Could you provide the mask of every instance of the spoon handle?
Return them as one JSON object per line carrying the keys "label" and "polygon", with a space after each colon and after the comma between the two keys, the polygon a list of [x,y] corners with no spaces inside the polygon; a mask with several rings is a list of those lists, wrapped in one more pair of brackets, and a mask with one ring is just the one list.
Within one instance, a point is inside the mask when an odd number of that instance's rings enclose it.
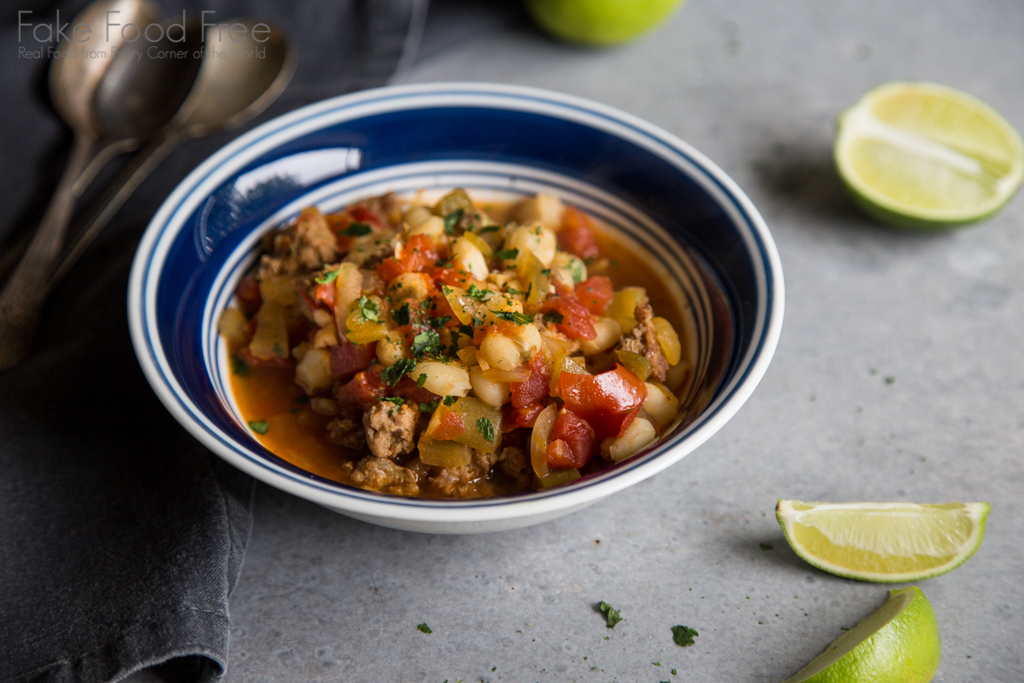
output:
{"label": "spoon handle", "polygon": [[172,132],[159,135],[132,156],[103,194],[90,208],[82,228],[74,238],[69,248],[65,250],[47,283],[47,292],[52,291],[63,279],[85,251],[126,201],[163,159],[181,140],[183,136],[179,133]]}
{"label": "spoon handle", "polygon": [[0,371],[8,369],[17,363],[27,354],[37,327],[42,303],[47,295],[47,282],[64,243],[75,200],[75,184],[102,148],[93,138],[78,136],[76,140],[69,160],[40,225],[26,248],[25,252],[0,294]]}

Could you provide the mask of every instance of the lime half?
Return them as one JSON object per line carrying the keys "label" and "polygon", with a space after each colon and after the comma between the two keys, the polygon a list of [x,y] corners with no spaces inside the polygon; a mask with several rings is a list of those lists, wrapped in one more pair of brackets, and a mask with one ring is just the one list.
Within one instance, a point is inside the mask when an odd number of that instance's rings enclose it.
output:
{"label": "lime half", "polygon": [[870,90],[855,105],[841,114],[834,146],[834,158],[840,176],[857,203],[872,216],[897,226],[917,228],[942,228],[977,221],[997,212],[1017,190],[1024,176],[1024,146],[1019,135],[1001,115],[981,101],[955,89],[931,83],[891,82]]}
{"label": "lime half", "polygon": [[916,586],[904,589],[891,591],[889,599],[881,607],[835,641],[820,655],[813,660],[785,683],[920,683],[931,681],[937,670],[941,656],[940,640],[935,616],[929,601]]}
{"label": "lime half", "polygon": [[952,571],[977,551],[981,544],[990,507],[988,503],[913,504],[909,503],[806,503],[794,500],[779,500],[776,515],[789,544],[800,557],[817,568],[844,577],[875,582],[894,583],[922,580]]}

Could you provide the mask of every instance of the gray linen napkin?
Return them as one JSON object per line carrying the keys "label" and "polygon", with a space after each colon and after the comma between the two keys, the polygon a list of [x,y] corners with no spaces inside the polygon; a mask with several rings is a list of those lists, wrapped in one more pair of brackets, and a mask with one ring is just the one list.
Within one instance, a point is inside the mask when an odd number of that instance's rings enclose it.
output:
{"label": "gray linen napkin", "polygon": [[[139,190],[51,298],[31,357],[0,377],[0,681],[116,681],[152,666],[168,681],[214,681],[224,673],[228,643],[227,598],[238,576],[249,531],[253,481],[209,454],[167,414],[143,378],[130,346],[125,310],[127,276],[134,247],[149,218],[169,191],[201,160],[235,133],[190,142],[171,155]],[[340,0],[287,3],[270,0],[214,0],[202,2],[161,2],[167,16],[213,10],[215,18],[256,17],[281,25],[300,52],[297,72],[286,94],[260,120],[308,101],[384,83],[413,53],[425,20],[427,0]],[[50,105],[46,89],[46,62],[19,54],[17,7],[7,2],[0,23],[0,244],[9,244],[11,235],[38,222],[68,152],[70,137]],[[30,3],[34,22],[70,20],[85,2]]]}

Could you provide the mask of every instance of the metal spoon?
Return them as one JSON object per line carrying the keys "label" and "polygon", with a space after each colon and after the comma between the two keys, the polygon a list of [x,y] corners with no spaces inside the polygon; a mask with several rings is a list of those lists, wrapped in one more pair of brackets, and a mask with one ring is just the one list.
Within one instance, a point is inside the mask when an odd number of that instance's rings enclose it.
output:
{"label": "metal spoon", "polygon": [[[184,140],[236,127],[260,113],[278,97],[289,81],[294,69],[294,58],[283,32],[262,22],[240,18],[207,28],[202,64],[191,91],[175,117],[141,150],[135,155],[90,213],[83,229],[54,272],[49,284],[51,289],[59,283],[126,200],[168,153]],[[267,27],[267,31],[257,31],[257,27]]]}
{"label": "metal spoon", "polygon": [[[177,84],[194,79],[196,64],[189,60],[139,60],[125,47],[132,43],[133,31],[107,30],[112,16],[124,26],[146,27],[159,21],[158,9],[148,0],[102,0],[87,7],[71,23],[90,27],[88,43],[76,43],[73,35],[61,41],[57,49],[65,57],[53,60],[49,74],[49,88],[56,110],[74,131],[75,140],[71,156],[40,225],[0,295],[0,370],[10,368],[27,353],[38,322],[39,312],[47,291],[47,283],[62,249],[75,200],[103,166],[116,155],[135,148],[167,122],[179,108],[187,90]],[[174,83],[172,87],[156,87],[157,82]],[[168,49],[181,45],[168,41]]]}

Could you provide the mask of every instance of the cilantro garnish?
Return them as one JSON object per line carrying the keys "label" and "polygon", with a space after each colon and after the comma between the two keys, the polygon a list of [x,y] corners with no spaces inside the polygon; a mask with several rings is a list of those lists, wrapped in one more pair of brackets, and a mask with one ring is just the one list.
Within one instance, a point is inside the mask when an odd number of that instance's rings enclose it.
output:
{"label": "cilantro garnish", "polygon": [[546,276],[550,276],[551,270],[550,268],[545,268],[547,269],[543,269],[539,272]]}
{"label": "cilantro garnish", "polygon": [[419,408],[420,412],[427,413],[433,413],[437,407],[440,401],[439,399],[435,399],[435,400],[419,404]]}
{"label": "cilantro garnish", "polygon": [[422,388],[427,380],[427,375],[422,373],[421,373],[416,380],[416,383],[418,387]]}
{"label": "cilantro garnish", "polygon": [[338,231],[336,234],[350,236],[363,236],[372,232],[372,227],[370,224],[361,222],[351,222],[346,228]]}
{"label": "cilantro garnish", "polygon": [[[425,623],[421,623],[416,627],[420,632],[431,635],[432,631],[429,626]],[[461,211],[461,209],[458,210]]]}
{"label": "cilantro garnish", "polygon": [[452,263],[452,259],[448,258],[438,260],[435,264],[435,267],[442,268],[449,267]]}
{"label": "cilantro garnish", "polygon": [[474,331],[473,327],[464,324],[459,326],[458,331],[460,333],[469,336],[474,336]]}
{"label": "cilantro garnish", "polygon": [[476,425],[477,430],[481,433],[486,441],[493,443],[495,438],[495,433],[493,424],[486,417],[482,417],[477,420]]}
{"label": "cilantro garnish", "polygon": [[393,416],[395,411],[399,407],[405,404],[406,400],[400,397],[382,397],[378,400],[388,402],[393,404],[393,406],[389,412],[389,416]]}
{"label": "cilantro garnish", "polygon": [[519,253],[518,248],[513,248],[511,249],[502,249],[495,252],[495,257],[502,260],[512,260],[516,259]]}
{"label": "cilantro garnish", "polygon": [[478,288],[475,284],[471,284],[467,290],[467,295],[476,300],[482,302],[487,301],[493,294],[491,291]]}
{"label": "cilantro garnish", "polygon": [[249,421],[248,424],[251,429],[255,432],[262,435],[267,433],[269,429],[269,423],[264,420],[259,421]]}
{"label": "cilantro garnish", "polygon": [[415,365],[415,361],[407,358],[403,358],[398,360],[392,365],[384,369],[381,374],[381,378],[384,383],[390,386],[395,386],[404,374],[412,370]]}
{"label": "cilantro garnish", "polygon": [[375,322],[379,322],[379,318],[378,316],[379,310],[377,304],[366,296],[364,295],[357,300],[356,304],[365,320]]}
{"label": "cilantro garnish", "polygon": [[695,644],[694,638],[699,635],[697,631],[684,625],[677,625],[670,628],[673,635],[673,641],[678,645],[682,647],[687,647]]}
{"label": "cilantro garnish", "polygon": [[236,354],[231,356],[230,360],[231,364],[231,369],[234,374],[238,376],[248,376],[249,372],[249,367],[241,357]]}
{"label": "cilantro garnish", "polygon": [[564,316],[560,313],[556,311],[549,311],[544,314],[544,319],[555,324],[560,324],[564,321]]}
{"label": "cilantro garnish", "polygon": [[398,325],[409,325],[411,321],[409,303],[405,301],[398,309],[394,310],[393,314],[395,321]]}
{"label": "cilantro garnish", "polygon": [[446,406],[451,406],[457,401],[457,397],[448,395],[450,396],[446,396],[442,399],[442,403]]}
{"label": "cilantro garnish", "polygon": [[451,320],[452,316],[439,316],[430,318],[429,323],[431,327],[438,328],[442,327]]}
{"label": "cilantro garnish", "polygon": [[285,357],[285,352],[283,348],[282,348],[280,344],[275,342],[273,345],[272,350],[275,355],[279,357]]}
{"label": "cilantro garnish", "polygon": [[454,229],[456,225],[461,219],[464,213],[464,208],[458,208],[451,212],[451,213],[444,217],[444,229],[447,234],[454,234]]}
{"label": "cilantro garnish", "polygon": [[623,618],[618,610],[614,609],[611,605],[603,601],[601,601],[597,606],[599,611],[605,615],[607,628],[614,628]]}
{"label": "cilantro garnish", "polygon": [[339,270],[331,270],[325,272],[321,275],[315,278],[315,282],[319,284],[327,284],[333,281],[337,278],[339,274]]}
{"label": "cilantro garnish", "polygon": [[430,354],[437,355],[440,351],[440,339],[436,331],[428,328],[414,336],[411,349],[414,356],[418,358]]}
{"label": "cilantro garnish", "polygon": [[519,325],[523,325],[531,323],[534,321],[534,317],[535,316],[513,311],[491,311],[500,319],[513,322]]}
{"label": "cilantro garnish", "polygon": [[501,228],[497,225],[487,225],[489,226],[484,226],[479,229],[478,233],[481,234],[498,231]]}

